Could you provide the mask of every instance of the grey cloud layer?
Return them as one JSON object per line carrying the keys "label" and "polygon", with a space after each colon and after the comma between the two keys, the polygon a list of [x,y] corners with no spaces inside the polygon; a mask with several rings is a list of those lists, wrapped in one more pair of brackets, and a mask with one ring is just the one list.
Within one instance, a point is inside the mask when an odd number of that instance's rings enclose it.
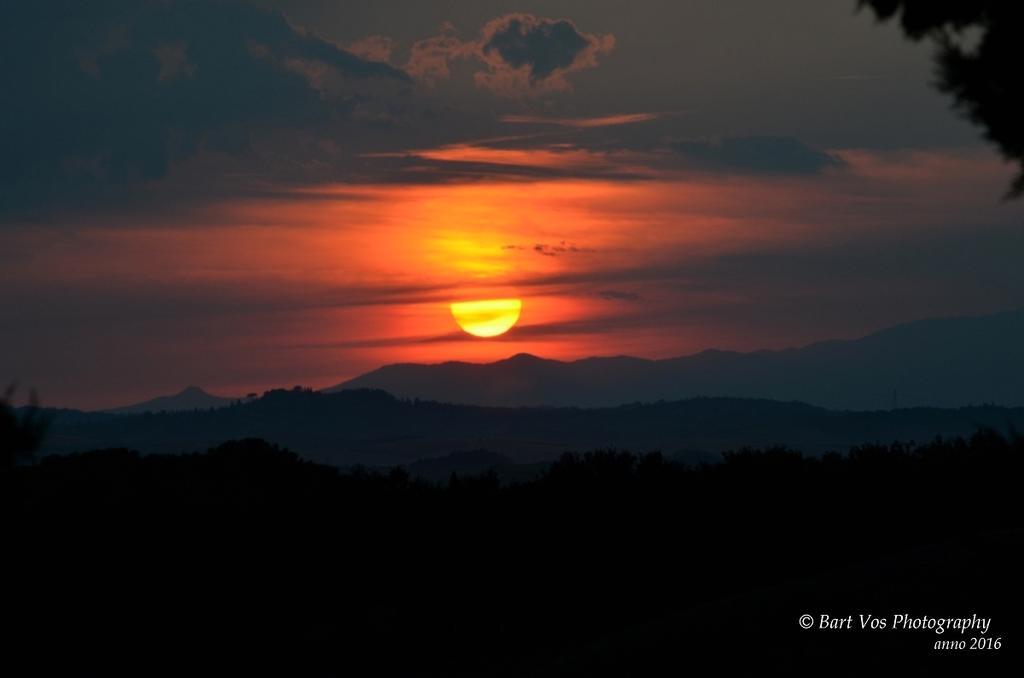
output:
{"label": "grey cloud layer", "polygon": [[727,138],[712,142],[704,141],[678,141],[670,144],[670,148],[685,159],[688,164],[699,169],[733,171],[748,173],[787,174],[814,174],[830,167],[840,167],[844,162],[836,156],[809,146],[792,137],[751,136],[745,137]]}
{"label": "grey cloud layer", "polygon": [[316,126],[350,114],[352,105],[327,91],[338,81],[384,80],[399,84],[411,82],[407,74],[389,65],[365,60],[331,43],[290,26],[282,15],[238,3],[176,1],[168,2],[83,2],[58,0],[15,4],[4,10],[0,26],[0,102],[4,111],[0,139],[4,152],[0,158],[0,209],[50,202],[103,185],[164,177],[171,163],[196,154],[200,147],[233,154],[248,148],[252,131]]}
{"label": "grey cloud layer", "polygon": [[[124,205],[150,191],[153,209],[173,206],[154,186],[177,182],[176,195],[203,199],[292,183],[381,180],[381,174],[395,174],[389,163],[364,160],[366,152],[438,145],[500,128],[495,114],[462,110],[432,96],[422,84],[447,76],[451,60],[472,59],[479,87],[502,95],[567,89],[567,74],[597,65],[597,56],[610,50],[614,38],[580,32],[571,22],[523,14],[505,15],[485,23],[472,41],[464,42],[448,32],[413,45],[407,70],[384,62],[396,46],[390,38],[377,34],[344,47],[289,23],[283,14],[240,2],[207,2],[196,0],[79,2],[75,0],[43,0],[11,6],[0,12],[0,216],[60,206]],[[398,176],[383,181],[435,181],[438,177],[399,169]],[[473,167],[458,167],[457,176],[473,173]],[[187,165],[184,178],[172,171]],[[443,176],[451,165],[433,172]]]}

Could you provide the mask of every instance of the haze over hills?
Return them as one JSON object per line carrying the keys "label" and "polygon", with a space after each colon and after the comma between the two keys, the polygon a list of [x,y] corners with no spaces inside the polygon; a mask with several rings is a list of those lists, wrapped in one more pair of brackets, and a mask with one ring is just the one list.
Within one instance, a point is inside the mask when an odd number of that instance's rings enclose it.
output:
{"label": "haze over hills", "polygon": [[571,406],[594,407],[706,396],[756,398],[803,402],[834,409],[871,410],[898,407],[958,407],[971,404],[990,403],[1008,406],[1024,405],[1024,309],[984,316],[921,320],[895,326],[858,339],[825,341],[794,349],[745,353],[709,350],[690,356],[661,360],[626,357],[589,358],[566,363],[523,354],[488,364],[449,362],[438,364],[398,364],[385,366],[325,391],[329,392],[360,388],[382,389],[399,397],[493,406]]}
{"label": "haze over hills", "polygon": [[131,414],[149,412],[172,412],[214,408],[226,406],[239,399],[216,396],[208,393],[198,386],[189,386],[176,394],[154,398],[141,403],[105,410],[106,413],[121,414]]}
{"label": "haze over hills", "polygon": [[[938,436],[969,435],[980,427],[1024,430],[1024,310],[981,317],[921,321],[897,326],[857,340],[822,342],[798,349],[741,353],[710,351],[683,358],[656,360],[621,357],[559,362],[523,354],[490,364],[392,365],[322,393],[306,389],[276,390],[247,401],[214,396],[192,386],[175,395],[101,413],[50,410],[53,421],[44,444],[44,453],[67,453],[107,447],[124,447],[146,452],[198,452],[229,439],[259,437],[286,446],[307,458],[343,466],[354,464],[385,466],[449,457],[445,463],[422,465],[424,474],[442,476],[449,467],[468,468],[497,462],[480,454],[503,455],[515,465],[551,460],[564,452],[609,448],[662,452],[695,460],[745,446],[787,445],[814,454],[872,442],[925,441]],[[963,407],[972,403],[1008,405]],[[894,389],[899,408],[891,409]]]}
{"label": "haze over hills", "polygon": [[[332,394],[295,389],[272,391],[257,399],[215,409],[131,415],[52,410],[46,414],[53,419],[43,444],[43,453],[68,453],[105,448],[129,448],[145,453],[174,453],[203,451],[230,439],[261,438],[289,448],[306,458],[340,466],[359,464],[386,467],[476,450],[504,456],[516,464],[552,461],[564,452],[616,448],[639,452],[659,451],[691,461],[717,459],[719,452],[740,448],[785,445],[813,454],[831,450],[844,451],[857,444],[898,441],[928,441],[937,436],[968,436],[981,427],[1024,430],[1024,408],[905,409],[873,412],[838,412],[803,404],[747,399],[707,398],[606,408],[497,408],[402,400],[380,391],[348,391]],[[480,461],[455,454],[448,463],[463,469]]]}

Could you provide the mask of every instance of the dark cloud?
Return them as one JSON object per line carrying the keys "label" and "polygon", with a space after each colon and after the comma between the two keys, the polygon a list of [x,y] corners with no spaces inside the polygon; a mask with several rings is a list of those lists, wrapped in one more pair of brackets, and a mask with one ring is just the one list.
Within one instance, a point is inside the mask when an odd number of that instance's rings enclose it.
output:
{"label": "dark cloud", "polygon": [[517,115],[513,114],[501,116],[500,121],[505,123],[518,124],[557,126],[575,129],[591,129],[649,122],[666,116],[666,113],[650,113],[642,112],[592,117],[566,118],[549,117],[532,115]]}
{"label": "dark cloud", "polygon": [[495,53],[506,63],[515,69],[527,67],[532,82],[551,76],[556,70],[569,68],[590,44],[587,38],[580,33],[571,22],[564,20],[554,21],[525,16],[505,17],[489,27],[489,34],[481,49],[486,56]]}
{"label": "dark cloud", "polygon": [[533,251],[544,256],[556,256],[567,253],[574,253],[588,251],[584,248],[579,247],[572,243],[568,243],[564,240],[554,245],[541,243],[537,243],[532,246]]}
{"label": "dark cloud", "polygon": [[581,32],[570,20],[554,19],[519,13],[500,16],[486,23],[475,39],[468,41],[459,40],[452,24],[444,24],[439,35],[418,41],[412,45],[406,70],[422,82],[433,84],[451,75],[450,62],[472,58],[486,68],[476,72],[474,78],[477,85],[504,96],[521,96],[571,88],[565,76],[573,72],[597,66],[599,55],[606,54],[614,48],[615,40],[611,34],[598,35]]}
{"label": "dark cloud", "polygon": [[698,169],[759,174],[815,174],[828,168],[842,166],[843,162],[839,157],[809,146],[795,138],[768,136],[743,137],[727,138],[712,142],[704,141],[678,141],[670,144],[671,149],[683,157],[688,165]]}
{"label": "dark cloud", "polygon": [[580,32],[572,22],[564,19],[556,20],[525,14],[509,14],[488,22],[481,30],[478,54],[489,70],[476,73],[477,83],[498,93],[515,95],[531,91],[569,89],[565,76],[570,72],[597,66],[597,55],[610,52],[614,45],[614,37],[610,35],[599,36]]}
{"label": "dark cloud", "polygon": [[[601,316],[592,318],[515,326],[507,332],[486,340],[492,343],[511,343],[538,338],[567,337],[599,333],[627,332],[642,328],[657,327],[666,320],[661,314],[644,314]],[[293,344],[284,344],[279,348],[302,349],[342,349],[387,348],[463,342],[469,344],[480,342],[478,338],[461,331],[454,331],[440,334],[360,339],[348,341]]]}
{"label": "dark cloud", "polygon": [[156,2],[54,0],[8,5],[0,18],[0,106],[4,111],[0,132],[0,209],[49,203],[110,184],[120,185],[164,176],[171,165],[204,149],[234,154],[249,148],[252,133],[266,130],[307,128],[351,115],[353,104],[337,94],[336,83],[374,80],[407,83],[410,77],[392,66],[365,60],[317,36],[293,28],[281,14],[238,3],[179,0]]}
{"label": "dark cloud", "polygon": [[[634,167],[625,167],[613,162],[597,163],[591,166],[552,166],[529,163],[528,158],[521,163],[476,161],[430,158],[424,157],[417,151],[375,154],[368,156],[363,175],[348,177],[349,181],[384,184],[429,184],[462,183],[490,179],[504,180],[589,179],[624,181],[649,181],[654,175]],[[539,249],[533,246],[529,247],[540,253],[557,254],[566,251],[585,251],[581,248],[556,250],[557,245],[550,246],[541,244]]]}
{"label": "dark cloud", "polygon": [[602,290],[597,292],[597,296],[605,300],[624,301],[635,302],[641,300],[639,293],[608,289],[610,290]]}

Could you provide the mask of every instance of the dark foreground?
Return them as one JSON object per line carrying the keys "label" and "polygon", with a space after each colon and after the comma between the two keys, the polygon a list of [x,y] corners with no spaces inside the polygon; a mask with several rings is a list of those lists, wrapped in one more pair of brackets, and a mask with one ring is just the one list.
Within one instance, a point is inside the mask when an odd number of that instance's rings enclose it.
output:
{"label": "dark foreground", "polygon": [[[916,448],[868,447],[812,460],[784,450],[737,453],[718,466],[686,468],[657,457],[608,452],[565,457],[534,482],[502,487],[494,476],[458,479],[437,487],[412,480],[400,470],[382,476],[315,465],[259,440],[232,441],[200,455],[142,457],[124,450],[97,451],[4,468],[5,492],[9,497],[4,606],[13,627],[5,639],[7,675],[555,676],[794,675],[992,675],[1019,671],[1021,632],[1020,484],[1024,465],[1024,441],[981,432],[969,441],[954,440]],[[979,637],[978,632],[859,631],[859,614],[993,618],[987,637],[1001,638],[999,650],[934,650],[935,640]],[[852,631],[801,630],[800,615],[854,616]]]}

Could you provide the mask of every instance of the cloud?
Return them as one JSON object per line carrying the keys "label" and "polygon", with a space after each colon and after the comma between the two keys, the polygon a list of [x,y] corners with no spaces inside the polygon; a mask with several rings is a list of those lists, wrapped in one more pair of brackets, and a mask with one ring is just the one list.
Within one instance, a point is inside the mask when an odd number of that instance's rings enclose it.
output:
{"label": "cloud", "polygon": [[348,45],[347,50],[353,54],[363,59],[370,61],[386,63],[390,61],[392,53],[394,49],[394,41],[389,37],[378,35],[371,35],[363,38]]}
{"label": "cloud", "polygon": [[440,81],[451,77],[450,62],[469,57],[474,53],[475,43],[462,41],[457,35],[455,27],[446,21],[441,27],[438,35],[415,42],[410,49],[410,56],[404,70],[419,82],[429,86],[434,86]]}
{"label": "cloud", "polygon": [[372,176],[372,181],[382,183],[429,183],[478,180],[483,178],[520,179],[562,178],[591,179],[616,179],[625,181],[646,180],[657,176],[652,169],[627,161],[636,159],[564,144],[524,148],[466,144],[453,144],[436,148],[411,149],[394,152],[365,153],[362,157],[376,164],[378,172]]}
{"label": "cloud", "polygon": [[633,124],[651,121],[663,117],[663,113],[635,113],[583,118],[561,118],[526,115],[506,115],[499,118],[502,123],[548,125],[581,129],[586,129]]}
{"label": "cloud", "polygon": [[[196,66],[188,60],[188,45],[183,40],[159,44],[153,51],[160,65],[159,80],[167,80],[177,77],[190,77],[194,74]],[[95,74],[99,77],[98,67]]]}
{"label": "cloud", "polygon": [[615,36],[583,33],[569,20],[539,17],[529,14],[515,13],[501,16],[486,23],[472,41],[463,41],[458,38],[452,25],[445,23],[439,35],[416,42],[412,47],[406,70],[419,81],[431,85],[451,76],[450,63],[455,60],[472,59],[485,68],[475,73],[474,80],[478,86],[503,96],[518,97],[571,89],[567,76],[571,73],[598,66],[598,56],[609,53],[615,45]]}
{"label": "cloud", "polygon": [[546,256],[552,257],[567,253],[575,253],[589,251],[585,248],[582,248],[572,243],[568,243],[563,240],[556,244],[552,245],[541,243],[534,244],[532,248],[534,252]]}
{"label": "cloud", "polygon": [[638,294],[639,293],[608,289],[609,290],[599,290],[596,295],[603,299],[613,301],[625,301],[634,302],[639,301],[642,297]]}
{"label": "cloud", "polygon": [[400,85],[412,82],[408,75],[392,66],[364,59],[328,41],[291,26],[281,14],[238,3],[211,3],[176,0],[143,3],[118,0],[101,3],[46,1],[16,4],[5,9],[0,28],[0,80],[4,123],[0,130],[0,210],[52,203],[113,185],[120,186],[163,177],[172,165],[206,150],[231,154],[248,150],[253,133],[320,126],[350,115],[353,104],[340,95],[339,83],[386,81]]}
{"label": "cloud", "polygon": [[[572,320],[516,325],[506,333],[486,339],[491,344],[514,343],[532,339],[615,333],[627,333],[638,329],[662,326],[666,319],[655,312],[649,313],[620,314]],[[344,341],[313,342],[296,344],[282,344],[279,348],[296,349],[343,349],[390,348],[454,343],[475,344],[481,340],[459,330],[436,334],[408,335],[393,337],[373,337]]]}
{"label": "cloud", "polygon": [[518,176],[616,174],[620,169],[564,146],[522,162],[508,153],[479,158],[403,158],[371,155],[411,148],[447,148],[468,136],[491,138],[502,129],[493,112],[452,106],[436,99],[427,86],[450,77],[454,59],[480,74],[480,86],[504,93],[536,93],[568,87],[567,75],[596,64],[596,55],[611,48],[612,38],[583,34],[567,21],[512,14],[490,21],[467,43],[447,24],[438,35],[412,44],[406,70],[392,64],[397,45],[386,35],[369,35],[345,47],[290,24],[281,13],[243,2],[222,2],[109,0],[95,3],[43,0],[14,5],[0,13],[0,150],[0,220],[47,219],[64,209],[108,211],[110,207],[170,210],[180,204],[337,181],[443,182],[512,173]]}
{"label": "cloud", "polygon": [[572,72],[597,66],[597,55],[609,53],[614,48],[615,40],[611,34],[600,36],[580,32],[571,21],[542,18],[527,14],[509,14],[488,22],[481,30],[479,57],[488,67],[487,71],[478,72],[475,77],[477,84],[500,94],[515,95],[527,92],[562,90],[571,88],[565,76]]}
{"label": "cloud", "polygon": [[844,164],[841,158],[809,146],[792,137],[751,136],[727,138],[712,142],[704,141],[678,141],[670,144],[671,150],[683,157],[688,166],[701,170],[737,172],[755,174],[815,174],[831,167],[838,167]]}

